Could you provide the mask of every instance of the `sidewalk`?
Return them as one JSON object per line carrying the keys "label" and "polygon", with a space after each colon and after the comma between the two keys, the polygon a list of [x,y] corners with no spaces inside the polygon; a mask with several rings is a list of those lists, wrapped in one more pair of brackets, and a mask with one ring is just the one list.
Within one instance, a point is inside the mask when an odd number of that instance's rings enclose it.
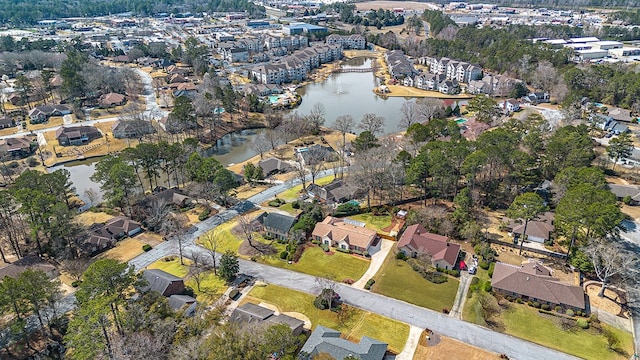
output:
{"label": "sidewalk", "polygon": [[355,282],[352,286],[359,289],[363,289],[367,281],[375,276],[383,264],[387,256],[393,247],[394,243],[393,241],[385,239],[381,239],[381,249],[377,252],[371,256],[370,264],[367,270],[360,279]]}
{"label": "sidewalk", "polygon": [[405,346],[402,351],[402,352],[395,356],[395,360],[412,360],[414,356],[417,346],[418,346],[420,337],[422,333],[423,329],[416,326],[410,325],[410,332],[406,342]]}

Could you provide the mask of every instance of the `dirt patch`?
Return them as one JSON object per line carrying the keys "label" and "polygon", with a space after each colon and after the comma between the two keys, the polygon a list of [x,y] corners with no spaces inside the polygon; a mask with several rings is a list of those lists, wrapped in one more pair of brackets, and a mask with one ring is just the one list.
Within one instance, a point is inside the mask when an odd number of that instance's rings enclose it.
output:
{"label": "dirt patch", "polygon": [[96,212],[86,211],[76,216],[77,221],[83,225],[90,226],[95,223],[104,223],[115,216],[108,214],[104,212]]}
{"label": "dirt patch", "polygon": [[148,244],[152,246],[156,246],[164,241],[162,236],[156,233],[148,232],[143,232],[143,233],[136,235],[135,238],[136,239],[146,244]]}
{"label": "dirt patch", "polygon": [[460,359],[471,360],[500,359],[499,355],[446,337],[441,337],[440,341],[437,345],[426,347],[421,339],[414,355],[413,360],[422,360],[426,359],[433,360],[441,360]]}
{"label": "dirt patch", "polygon": [[598,294],[600,292],[601,286],[597,284],[591,284],[587,286],[586,291],[588,295],[591,306],[596,307],[601,310],[618,316],[625,317],[622,305],[626,304],[626,299],[618,294],[614,291],[610,289],[605,289],[605,297],[599,297]]}

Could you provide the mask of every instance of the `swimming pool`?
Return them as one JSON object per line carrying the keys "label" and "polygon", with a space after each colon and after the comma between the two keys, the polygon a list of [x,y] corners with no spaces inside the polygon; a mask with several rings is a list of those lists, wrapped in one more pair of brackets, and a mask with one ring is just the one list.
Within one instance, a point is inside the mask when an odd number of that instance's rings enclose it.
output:
{"label": "swimming pool", "polygon": [[280,96],[278,95],[271,95],[268,97],[271,104],[275,104],[279,102]]}
{"label": "swimming pool", "polygon": [[467,122],[468,120],[463,118],[459,118],[454,121],[459,125]]}

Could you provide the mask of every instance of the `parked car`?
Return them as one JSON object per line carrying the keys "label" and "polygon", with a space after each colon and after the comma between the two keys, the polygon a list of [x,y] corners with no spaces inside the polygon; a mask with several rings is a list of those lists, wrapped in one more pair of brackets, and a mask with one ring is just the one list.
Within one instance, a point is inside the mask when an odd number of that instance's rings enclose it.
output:
{"label": "parked car", "polygon": [[469,274],[473,274],[472,275],[476,274],[477,270],[477,267],[472,265],[473,266],[470,266],[468,270]]}

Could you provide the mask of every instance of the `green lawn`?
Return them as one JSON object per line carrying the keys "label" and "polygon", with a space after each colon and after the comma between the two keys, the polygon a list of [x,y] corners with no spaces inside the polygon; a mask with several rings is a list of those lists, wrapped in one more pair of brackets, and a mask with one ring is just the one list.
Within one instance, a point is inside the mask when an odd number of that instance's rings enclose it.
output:
{"label": "green lawn", "polygon": [[[238,253],[238,250],[242,241],[231,232],[233,228],[237,225],[237,221],[232,221],[226,222],[216,227],[213,231],[214,236],[217,242],[217,247],[216,252],[223,253],[229,250],[235,253]],[[198,242],[201,245],[207,247],[205,239],[207,238],[208,234],[207,235],[201,236]]]}
{"label": "green lawn", "polygon": [[391,226],[392,216],[390,215],[375,216],[371,213],[364,213],[362,214],[354,215],[347,217],[365,223],[367,228],[374,230],[380,233],[389,233],[381,229]]}
{"label": "green lawn", "polygon": [[319,310],[313,306],[314,296],[274,285],[268,285],[263,287],[254,287],[246,299],[254,303],[265,302],[275,305],[283,312],[299,312],[308,317],[312,324],[312,328],[319,324],[341,331],[351,340],[359,341],[361,337],[365,335],[388,343],[391,351],[398,353],[403,349],[409,333],[409,325],[359,309],[350,307],[352,314],[345,324],[340,326],[336,313],[328,310]]}
{"label": "green lawn", "polygon": [[372,291],[384,295],[437,311],[442,311],[443,308],[451,309],[459,286],[459,280],[452,277],[448,277],[448,281],[441,284],[435,284],[426,280],[418,273],[411,268],[405,261],[396,259],[393,250],[388,256],[379,272],[373,277],[376,281],[372,288]]}
{"label": "green lawn", "polygon": [[298,209],[294,209],[292,206],[292,202],[287,202],[287,203],[280,206],[277,208],[283,211],[285,211],[295,216],[299,214],[301,211]]}
{"label": "green lawn", "polygon": [[[267,264],[320,277],[330,278],[340,282],[346,279],[358,280],[368,269],[370,261],[359,258],[345,253],[335,252],[331,255],[326,254],[319,246],[313,246],[306,249],[298,262],[293,264],[289,264],[285,261],[280,259],[278,254],[263,258],[261,261]],[[284,246],[278,249],[283,250]]]}
{"label": "green lawn", "polygon": [[511,304],[510,309],[502,313],[500,317],[505,326],[505,333],[515,336],[586,359],[602,360],[607,359],[628,359],[633,353],[633,339],[631,334],[603,324],[603,328],[607,328],[615,333],[621,342],[618,348],[623,350],[627,354],[621,354],[607,349],[607,342],[604,336],[596,333],[592,329],[586,330],[578,329],[574,331],[564,331],[557,327],[553,321],[540,315],[537,309],[529,307],[524,304]]}
{"label": "green lawn", "polygon": [[[298,199],[299,194],[302,189],[302,185],[300,184],[289,189],[279,194],[278,197],[285,200],[289,202],[290,201]],[[326,185],[330,183],[335,179],[334,175],[330,175],[325,177],[316,179],[315,184],[321,186]]]}
{"label": "green lawn", "polygon": [[221,296],[226,291],[227,286],[223,280],[218,277],[212,272],[208,272],[202,275],[200,286],[200,290],[198,290],[196,281],[193,277],[187,276],[189,270],[188,266],[191,262],[187,259],[185,259],[185,265],[181,265],[178,257],[174,257],[176,258],[170,261],[166,261],[163,259],[157,261],[148,266],[148,269],[159,269],[178,277],[185,279],[185,285],[193,289],[199,303],[204,303],[211,304]]}

